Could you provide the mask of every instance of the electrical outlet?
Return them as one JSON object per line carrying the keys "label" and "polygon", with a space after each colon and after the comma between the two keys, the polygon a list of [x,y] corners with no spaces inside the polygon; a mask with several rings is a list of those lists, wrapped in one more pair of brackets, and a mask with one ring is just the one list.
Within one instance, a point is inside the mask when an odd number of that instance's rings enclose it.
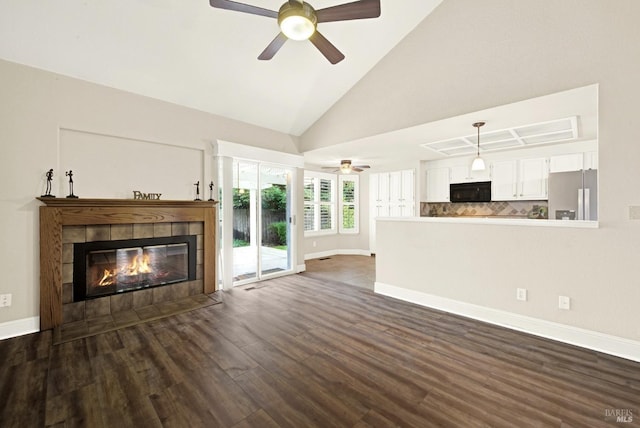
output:
{"label": "electrical outlet", "polygon": [[314,247],[318,246],[317,245],[316,241],[312,241],[312,246]]}
{"label": "electrical outlet", "polygon": [[637,220],[640,219],[640,206],[629,206],[629,219],[633,220]]}
{"label": "electrical outlet", "polygon": [[568,310],[570,310],[570,297],[566,296],[559,296],[559,300],[558,305],[559,305],[559,309]]}
{"label": "electrical outlet", "polygon": [[0,296],[0,307],[6,307],[11,306],[12,296],[12,294],[3,294],[1,295]]}
{"label": "electrical outlet", "polygon": [[527,289],[521,288],[517,288],[516,296],[517,300],[522,301],[527,301]]}

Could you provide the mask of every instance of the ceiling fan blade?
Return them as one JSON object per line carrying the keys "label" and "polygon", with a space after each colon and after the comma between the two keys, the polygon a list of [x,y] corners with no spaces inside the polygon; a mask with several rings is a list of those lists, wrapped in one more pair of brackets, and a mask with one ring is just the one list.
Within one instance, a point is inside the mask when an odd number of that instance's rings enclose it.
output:
{"label": "ceiling fan blade", "polygon": [[344,59],[345,57],[336,47],[317,31],[315,31],[309,39],[314,45],[327,59],[332,64],[336,64]]}
{"label": "ceiling fan blade", "polygon": [[336,172],[340,171],[340,168],[332,167],[322,167],[322,169],[327,170],[331,170],[331,172]]}
{"label": "ceiling fan blade", "polygon": [[368,169],[371,167],[368,165],[355,165],[352,167],[357,168],[364,169]]}
{"label": "ceiling fan blade", "polygon": [[352,167],[352,171],[359,172],[365,171],[363,169],[356,167]]}
{"label": "ceiling fan blade", "polygon": [[316,11],[317,23],[360,19],[375,18],[379,17],[381,13],[380,0],[361,0],[353,2],[334,6],[322,9]]}
{"label": "ceiling fan blade", "polygon": [[281,31],[273,40],[258,57],[259,60],[271,60],[274,56],[288,39]]}
{"label": "ceiling fan blade", "polygon": [[254,6],[236,2],[229,0],[210,0],[210,5],[215,8],[219,8],[229,10],[247,13],[257,15],[273,18],[278,18],[278,12],[265,9]]}

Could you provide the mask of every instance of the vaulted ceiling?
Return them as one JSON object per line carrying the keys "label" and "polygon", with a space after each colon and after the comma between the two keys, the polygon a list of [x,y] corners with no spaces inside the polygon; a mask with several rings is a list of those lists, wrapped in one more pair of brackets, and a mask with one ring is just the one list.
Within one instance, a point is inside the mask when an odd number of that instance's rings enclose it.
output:
{"label": "vaulted ceiling", "polygon": [[[442,0],[381,0],[381,18],[319,24],[318,30],[346,55],[346,60],[332,66],[309,41],[300,42],[288,41],[271,61],[260,61],[256,58],[279,31],[276,19],[212,8],[207,0],[78,0],[53,1],[31,0],[7,0],[0,2],[0,58],[189,107],[294,135],[300,135],[318,119],[439,4]],[[246,3],[277,11],[283,0],[241,0]],[[317,9],[345,3],[350,0],[315,0],[310,3]]]}

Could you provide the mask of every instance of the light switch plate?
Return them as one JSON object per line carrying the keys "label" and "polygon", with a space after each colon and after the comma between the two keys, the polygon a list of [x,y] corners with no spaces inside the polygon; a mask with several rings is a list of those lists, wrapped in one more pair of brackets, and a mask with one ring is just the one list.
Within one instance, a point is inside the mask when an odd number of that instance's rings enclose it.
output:
{"label": "light switch plate", "polygon": [[570,310],[570,297],[566,296],[559,296],[559,302],[558,300],[559,309],[568,310]]}
{"label": "light switch plate", "polygon": [[521,288],[517,288],[516,296],[517,300],[522,301],[527,301],[527,289]]}

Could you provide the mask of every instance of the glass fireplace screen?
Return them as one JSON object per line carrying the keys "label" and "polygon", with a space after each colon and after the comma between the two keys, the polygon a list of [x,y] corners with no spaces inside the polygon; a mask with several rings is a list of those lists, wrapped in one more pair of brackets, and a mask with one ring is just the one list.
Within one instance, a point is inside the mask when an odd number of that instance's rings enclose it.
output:
{"label": "glass fireplace screen", "polygon": [[[82,254],[74,254],[74,300],[101,296],[195,279],[195,241],[189,236],[185,236],[182,242],[161,242],[177,240],[172,238],[151,238],[143,240],[113,241],[106,241],[102,243],[87,243],[73,249]],[[81,260],[75,260],[78,255]],[[77,265],[79,272],[75,272]]]}

